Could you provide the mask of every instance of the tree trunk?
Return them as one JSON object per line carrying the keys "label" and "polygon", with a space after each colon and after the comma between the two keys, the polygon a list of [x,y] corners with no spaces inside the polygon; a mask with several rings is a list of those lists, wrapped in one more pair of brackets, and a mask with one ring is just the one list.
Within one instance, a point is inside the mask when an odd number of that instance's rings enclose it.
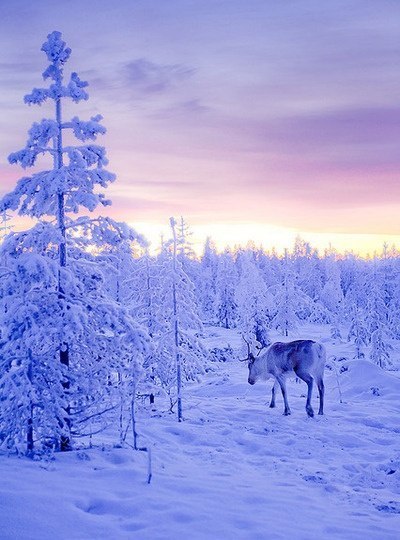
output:
{"label": "tree trunk", "polygon": [[[33,457],[34,448],[33,427],[33,404],[31,400],[29,407],[29,414],[27,424],[27,457]],[[30,349],[28,354],[29,362],[27,376],[28,380],[32,385],[32,355]]]}
{"label": "tree trunk", "polygon": [[[67,263],[66,235],[65,220],[65,212],[64,193],[58,193],[58,204],[57,221],[58,227],[61,233],[61,240],[59,246],[59,264],[60,266],[58,278],[58,290],[59,298],[65,302],[65,293],[62,283],[62,269],[66,267]],[[69,396],[70,382],[67,374],[61,383],[64,390],[64,397],[67,404],[65,408],[65,416],[62,422],[62,427],[65,432],[60,439],[60,451],[67,451],[71,449],[70,428],[71,430]],[[61,98],[56,99],[56,119],[59,129],[55,143],[56,151],[54,165],[54,169],[61,169],[63,165],[62,138]],[[60,363],[65,367],[65,371],[68,372],[69,366],[69,348],[66,342],[62,341],[60,345],[60,353],[59,351]]]}

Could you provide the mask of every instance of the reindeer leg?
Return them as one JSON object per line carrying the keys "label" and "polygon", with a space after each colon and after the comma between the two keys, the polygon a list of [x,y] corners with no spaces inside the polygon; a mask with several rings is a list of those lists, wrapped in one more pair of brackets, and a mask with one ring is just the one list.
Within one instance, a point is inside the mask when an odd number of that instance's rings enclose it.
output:
{"label": "reindeer leg", "polygon": [[278,377],[277,380],[280,386],[284,402],[284,415],[290,415],[291,413],[287,398],[287,393],[286,389],[285,380],[283,377]]}
{"label": "reindeer leg", "polygon": [[275,408],[275,401],[276,391],[277,383],[276,379],[272,388],[272,392],[271,401],[269,407],[271,408]]}
{"label": "reindeer leg", "polygon": [[311,400],[313,385],[313,379],[311,375],[307,373],[303,373],[299,371],[295,371],[299,378],[300,378],[304,381],[305,381],[308,387],[308,391],[306,405],[306,410],[309,417],[313,417],[314,413],[313,409],[311,405]]}
{"label": "reindeer leg", "polygon": [[323,415],[324,401],[324,383],[322,378],[319,378],[317,382],[319,393],[320,403],[319,408],[318,415]]}

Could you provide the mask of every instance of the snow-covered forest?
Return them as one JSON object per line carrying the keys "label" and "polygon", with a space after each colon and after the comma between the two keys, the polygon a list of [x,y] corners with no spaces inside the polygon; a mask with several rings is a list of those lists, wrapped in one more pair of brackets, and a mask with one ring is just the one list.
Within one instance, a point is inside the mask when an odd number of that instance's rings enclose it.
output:
{"label": "snow-covered forest", "polygon": [[[87,83],[69,68],[71,52],[58,31],[50,33],[42,48],[48,61],[43,76],[46,83],[25,96],[27,105],[41,105],[48,115],[31,125],[25,147],[9,156],[9,162],[29,171],[0,202],[2,220],[0,252],[0,464],[4,480],[0,489],[0,538],[171,538],[181,533],[193,538],[353,538],[398,539],[400,507],[399,401],[400,379],[400,250],[385,244],[381,252],[370,258],[328,250],[321,253],[299,237],[294,245],[268,252],[254,245],[217,252],[211,232],[200,257],[194,253],[189,223],[180,215],[170,219],[170,238],[164,238],[154,253],[141,233],[106,216],[109,201],[103,192],[116,177],[109,171],[106,151],[96,140],[106,132],[101,115],[86,119],[64,116],[64,103],[88,100]],[[283,417],[279,395],[277,410],[268,409],[269,391],[262,382],[254,388],[247,386],[247,366],[241,362],[249,349],[255,353],[276,341],[288,342],[299,338],[320,340],[327,350],[325,417],[308,419],[304,411],[305,384],[301,381],[290,382],[289,399],[293,402],[291,418]],[[9,231],[16,216],[32,217],[32,227],[20,232]],[[43,516],[52,500],[47,525]],[[44,487],[35,502],[38,481]],[[86,483],[82,492],[78,489],[80,477]],[[42,524],[34,516],[42,512]]]}

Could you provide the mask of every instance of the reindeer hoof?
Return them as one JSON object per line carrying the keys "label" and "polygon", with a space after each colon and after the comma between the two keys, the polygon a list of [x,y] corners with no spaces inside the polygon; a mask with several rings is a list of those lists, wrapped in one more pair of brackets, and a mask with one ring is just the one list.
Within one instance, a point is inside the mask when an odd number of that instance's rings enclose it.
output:
{"label": "reindeer hoof", "polygon": [[323,411],[319,411],[318,414],[319,415],[324,415]]}
{"label": "reindeer hoof", "polygon": [[283,414],[283,415],[287,416],[291,415],[291,411],[289,410],[285,410]]}
{"label": "reindeer hoof", "polygon": [[313,416],[314,418],[314,411],[310,408],[308,409],[307,410],[307,415],[312,418]]}
{"label": "reindeer hoof", "polygon": [[269,406],[269,408],[275,408],[275,404],[273,403],[272,402]]}

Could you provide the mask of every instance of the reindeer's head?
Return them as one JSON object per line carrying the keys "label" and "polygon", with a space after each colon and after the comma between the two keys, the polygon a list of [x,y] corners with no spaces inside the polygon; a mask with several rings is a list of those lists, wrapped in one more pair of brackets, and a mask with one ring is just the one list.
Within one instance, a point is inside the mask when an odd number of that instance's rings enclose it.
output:
{"label": "reindeer's head", "polygon": [[[244,337],[242,336],[247,345],[247,350],[248,354],[247,358],[239,360],[248,363],[248,368],[249,372],[248,377],[248,384],[254,385],[257,380],[260,376],[259,369],[259,365],[258,358],[251,352],[250,345]],[[257,355],[261,353],[261,347]]]}
{"label": "reindeer's head", "polygon": [[253,357],[255,356],[251,353],[249,357],[248,364],[248,371],[249,369],[248,378],[248,382],[250,385],[254,385],[259,378],[261,378],[262,374],[262,366],[259,358],[257,357]]}

